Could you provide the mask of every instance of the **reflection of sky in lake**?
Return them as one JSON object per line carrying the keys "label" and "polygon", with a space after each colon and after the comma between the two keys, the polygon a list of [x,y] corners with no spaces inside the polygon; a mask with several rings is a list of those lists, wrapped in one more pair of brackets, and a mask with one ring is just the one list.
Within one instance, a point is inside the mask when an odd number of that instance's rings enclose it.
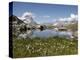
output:
{"label": "reflection of sky in lake", "polygon": [[38,30],[29,30],[24,33],[19,34],[19,37],[22,38],[32,38],[36,37],[45,38],[57,36],[60,37],[70,38],[72,36],[72,32],[68,31],[57,31],[53,29],[49,30],[50,29],[47,29],[42,31]]}
{"label": "reflection of sky in lake", "polygon": [[51,37],[56,36],[58,32],[50,30],[45,30],[41,31],[38,30],[34,31],[34,34],[32,34],[38,37]]}

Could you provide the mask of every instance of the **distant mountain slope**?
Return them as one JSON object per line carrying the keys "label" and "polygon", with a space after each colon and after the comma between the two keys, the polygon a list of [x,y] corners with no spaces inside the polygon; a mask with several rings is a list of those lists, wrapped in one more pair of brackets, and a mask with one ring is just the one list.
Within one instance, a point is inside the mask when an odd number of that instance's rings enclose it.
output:
{"label": "distant mountain slope", "polygon": [[32,27],[36,27],[38,24],[34,21],[32,17],[27,15],[27,16],[23,18],[25,19],[21,19],[14,15],[13,15],[9,17],[9,23],[13,23],[13,25],[24,25]]}
{"label": "distant mountain slope", "polygon": [[33,15],[27,14],[23,16],[19,18],[19,19],[23,21],[24,23],[29,24],[33,26],[37,25],[37,24],[34,20],[32,16]]}
{"label": "distant mountain slope", "polygon": [[13,15],[9,17],[9,21],[12,22],[17,22],[17,24],[19,24],[24,23],[24,22],[16,17],[16,16]]}

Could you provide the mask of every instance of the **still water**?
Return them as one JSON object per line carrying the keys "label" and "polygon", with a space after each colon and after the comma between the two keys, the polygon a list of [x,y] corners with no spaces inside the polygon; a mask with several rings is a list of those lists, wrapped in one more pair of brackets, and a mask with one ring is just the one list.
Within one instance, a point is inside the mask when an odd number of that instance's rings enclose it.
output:
{"label": "still water", "polygon": [[18,36],[18,38],[26,38],[24,39],[31,38],[40,37],[41,38],[45,38],[58,36],[59,37],[72,38],[72,36],[73,38],[72,33],[71,31],[58,31],[54,29],[50,29],[42,30],[42,31],[38,29],[34,30],[28,30],[25,32],[20,33]]}

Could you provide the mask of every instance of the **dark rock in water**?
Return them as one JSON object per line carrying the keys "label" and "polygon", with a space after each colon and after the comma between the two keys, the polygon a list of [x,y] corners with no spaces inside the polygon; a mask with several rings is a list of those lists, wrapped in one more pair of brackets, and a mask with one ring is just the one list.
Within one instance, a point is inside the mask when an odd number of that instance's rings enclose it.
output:
{"label": "dark rock in water", "polygon": [[45,28],[42,26],[40,26],[40,29],[43,30]]}
{"label": "dark rock in water", "polygon": [[46,29],[46,26],[40,26],[40,29],[41,31]]}

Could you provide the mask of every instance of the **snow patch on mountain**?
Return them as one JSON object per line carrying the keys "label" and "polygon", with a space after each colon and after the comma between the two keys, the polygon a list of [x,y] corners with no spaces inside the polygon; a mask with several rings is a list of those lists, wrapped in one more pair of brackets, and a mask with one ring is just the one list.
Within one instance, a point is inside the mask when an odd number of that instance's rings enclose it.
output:
{"label": "snow patch on mountain", "polygon": [[17,17],[20,19],[25,23],[28,24],[36,24],[36,22],[32,19],[34,18],[33,13],[29,12],[24,12],[26,13],[23,13],[21,17]]}

